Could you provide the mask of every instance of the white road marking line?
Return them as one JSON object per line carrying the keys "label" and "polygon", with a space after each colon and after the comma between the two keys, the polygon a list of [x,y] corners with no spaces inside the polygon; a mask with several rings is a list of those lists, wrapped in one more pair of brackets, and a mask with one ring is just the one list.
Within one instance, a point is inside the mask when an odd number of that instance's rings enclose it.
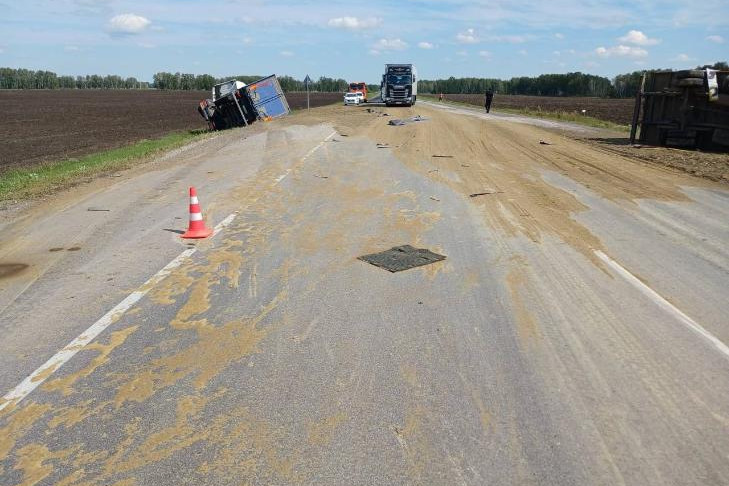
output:
{"label": "white road marking line", "polygon": [[621,265],[599,250],[594,250],[595,254],[621,276],[653,301],[660,307],[668,312],[688,328],[707,340],[712,344],[722,353],[729,358],[729,347],[676,307],[656,292],[641,281]]}
{"label": "white road marking line", "polygon": [[[304,161],[320,148],[332,137],[338,132],[334,131],[327,136],[327,137],[308,152],[301,160],[302,162]],[[286,170],[287,171],[275,179],[275,185],[281,182],[284,178],[288,176],[292,169],[290,168]]]}
{"label": "white road marking line", "polygon": [[[187,249],[181,253],[163,268],[93,324],[80,335],[68,344],[38,368],[14,388],[5,394],[0,401],[0,411],[10,405],[16,405],[101,333],[112,324],[116,322],[157,284],[169,275],[173,269],[177,268],[197,251],[197,247]],[[231,223],[238,213],[232,213],[214,227],[213,236],[217,235],[220,231]]]}

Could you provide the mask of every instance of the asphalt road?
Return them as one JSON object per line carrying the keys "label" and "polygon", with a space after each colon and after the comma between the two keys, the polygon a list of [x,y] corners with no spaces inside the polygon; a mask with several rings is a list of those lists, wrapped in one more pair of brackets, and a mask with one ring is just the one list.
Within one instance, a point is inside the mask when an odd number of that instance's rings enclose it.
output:
{"label": "asphalt road", "polygon": [[[0,485],[289,485],[507,484],[522,485],[729,485],[729,190],[722,186],[604,152],[555,131],[480,113],[419,103],[413,108],[328,107],[222,135],[148,166],[90,184],[8,215],[1,227],[0,262],[21,270],[0,279],[0,387]],[[356,257],[406,244],[444,254],[445,261],[392,274]],[[187,221],[187,186],[196,185],[209,224],[220,229],[215,238],[190,244],[178,238]],[[395,127],[386,122],[416,114],[427,119]]]}

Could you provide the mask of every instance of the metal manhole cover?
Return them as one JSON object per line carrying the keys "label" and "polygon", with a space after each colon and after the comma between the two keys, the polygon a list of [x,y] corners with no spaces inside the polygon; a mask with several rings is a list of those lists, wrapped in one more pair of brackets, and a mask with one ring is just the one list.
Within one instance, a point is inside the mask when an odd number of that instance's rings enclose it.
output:
{"label": "metal manhole cover", "polygon": [[387,270],[393,273],[437,262],[446,259],[446,257],[426,249],[421,249],[415,248],[409,245],[403,245],[381,252],[358,257],[358,259]]}

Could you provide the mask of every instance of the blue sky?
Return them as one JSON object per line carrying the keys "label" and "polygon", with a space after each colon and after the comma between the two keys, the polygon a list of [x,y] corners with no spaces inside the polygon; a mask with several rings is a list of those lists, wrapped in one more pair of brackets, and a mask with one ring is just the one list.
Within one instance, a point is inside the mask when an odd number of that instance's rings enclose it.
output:
{"label": "blue sky", "polygon": [[608,76],[647,68],[682,68],[729,59],[729,0],[674,1],[642,0],[620,1],[588,0],[499,0],[329,1],[223,0],[211,1],[171,0],[31,0],[24,2],[0,0],[0,66],[51,70],[61,74],[116,74],[149,80],[156,71],[207,73],[219,76],[234,74],[289,74],[299,78],[323,75],[377,83],[386,62],[414,62],[422,78],[461,76],[509,78],[515,76],[579,71]]}

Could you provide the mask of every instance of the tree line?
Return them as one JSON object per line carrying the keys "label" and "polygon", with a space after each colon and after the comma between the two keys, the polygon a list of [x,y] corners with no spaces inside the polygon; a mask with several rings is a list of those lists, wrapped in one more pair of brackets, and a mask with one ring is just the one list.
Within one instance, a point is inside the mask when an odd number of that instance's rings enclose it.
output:
{"label": "tree line", "polygon": [[[153,88],[165,90],[209,90],[216,84],[230,80],[236,79],[248,84],[262,78],[260,75],[242,75],[221,77],[217,78],[208,74],[196,74],[160,72],[153,75]],[[347,90],[348,84],[346,80],[326,77],[321,77],[309,84],[310,91],[329,92],[341,92]],[[305,82],[286,75],[282,75],[277,78],[284,92],[306,91]]]}
{"label": "tree line", "polygon": [[[515,77],[508,80],[489,78],[453,78],[434,80],[420,80],[418,86],[419,92],[423,93],[472,94],[483,94],[488,88],[498,93],[517,95],[556,96],[630,97],[634,97],[640,88],[643,71],[635,72],[617,75],[611,80],[606,77],[592,75],[579,72],[563,74],[546,74],[535,77]],[[697,69],[706,69],[729,70],[728,62],[717,62],[712,65],[697,66]]]}
{"label": "tree line", "polygon": [[145,89],[150,88],[150,82],[140,81],[133,77],[124,78],[114,75],[59,76],[52,71],[5,68],[0,68],[0,89]]}
{"label": "tree line", "polygon": [[[490,89],[498,93],[519,95],[560,96],[631,97],[638,91],[643,71],[617,75],[611,80],[605,77],[578,72],[563,74],[546,74],[534,77],[514,77],[508,80],[489,78],[454,78],[431,80],[419,80],[418,87],[421,93],[480,94]],[[153,88],[163,90],[210,90],[214,84],[237,78],[247,84],[257,80],[262,76],[249,75],[222,77],[216,77],[209,74],[199,74],[158,72],[153,77],[153,82],[140,81],[133,77],[124,78],[114,75],[59,76],[52,71],[5,68],[0,68],[0,89],[148,89]],[[329,92],[345,92],[349,82],[340,78],[320,77],[309,85],[310,91]],[[278,79],[284,92],[305,91],[304,81],[283,74]],[[718,62],[712,65],[697,66],[697,69],[711,68],[729,71],[727,62]],[[369,91],[379,91],[379,85],[368,85]]]}

